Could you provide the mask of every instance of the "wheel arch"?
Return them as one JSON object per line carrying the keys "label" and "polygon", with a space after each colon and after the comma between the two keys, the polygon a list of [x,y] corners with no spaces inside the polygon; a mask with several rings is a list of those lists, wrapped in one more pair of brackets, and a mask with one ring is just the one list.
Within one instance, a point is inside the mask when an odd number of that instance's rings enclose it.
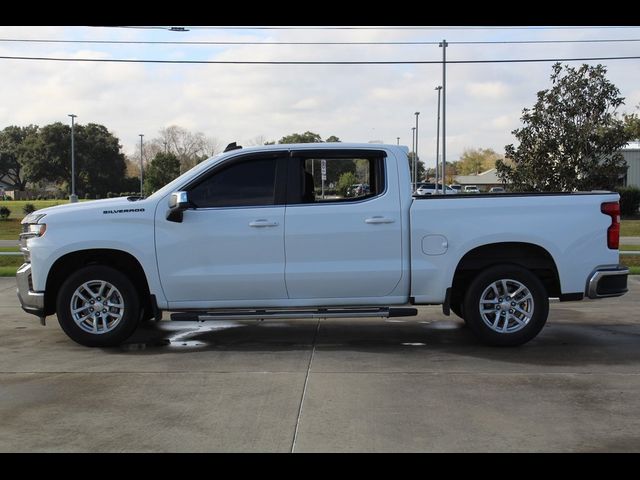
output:
{"label": "wheel arch", "polygon": [[66,254],[55,261],[48,273],[45,291],[45,315],[53,315],[56,311],[56,300],[61,286],[69,275],[81,268],[91,265],[104,265],[115,269],[128,276],[131,280],[139,294],[141,306],[147,311],[153,311],[148,281],[143,268],[138,259],[131,254],[122,250],[112,249],[87,249]]}
{"label": "wheel arch", "polygon": [[[559,297],[561,293],[561,288],[557,266],[551,254],[544,248],[535,244],[523,242],[500,242],[480,246],[472,249],[461,258],[456,267],[451,284],[452,296],[463,295],[468,286],[478,273],[492,266],[502,264],[513,264],[528,269],[540,279],[550,297]],[[456,301],[457,297],[451,300]]]}

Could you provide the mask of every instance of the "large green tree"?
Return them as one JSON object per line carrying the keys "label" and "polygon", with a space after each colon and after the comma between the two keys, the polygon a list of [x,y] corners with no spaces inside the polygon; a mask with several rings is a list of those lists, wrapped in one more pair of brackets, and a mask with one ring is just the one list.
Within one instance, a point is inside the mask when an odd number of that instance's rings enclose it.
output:
{"label": "large green tree", "polygon": [[17,190],[25,190],[26,186],[30,179],[25,170],[25,165],[30,157],[29,150],[33,145],[38,132],[38,127],[33,125],[23,127],[17,126],[9,126],[0,131],[0,177],[13,184]]}
{"label": "large green tree", "polygon": [[[125,178],[125,162],[118,139],[103,125],[90,123],[86,125],[76,125],[74,134],[76,170],[76,191],[79,195],[104,196],[109,192],[120,192]],[[28,150],[28,158],[24,169],[32,181],[47,181],[65,184],[68,189],[71,182],[71,130],[70,126],[58,122],[42,127]]]}
{"label": "large green tree", "polygon": [[603,189],[612,189],[626,169],[626,164],[619,150],[630,138],[628,131],[616,114],[617,108],[624,103],[618,88],[606,78],[606,69],[603,65],[591,66],[585,64],[576,68],[555,63],[551,76],[551,88],[539,91],[535,105],[530,109],[525,107],[521,119],[524,126],[512,132],[519,143],[517,147],[512,144],[505,146],[506,160],[497,162],[498,175],[505,181],[512,183],[512,189],[522,191],[565,191]]}
{"label": "large green tree", "polygon": [[180,161],[177,156],[171,153],[166,153],[158,152],[148,166],[144,175],[144,186],[145,194],[149,195],[165,185],[180,175]]}

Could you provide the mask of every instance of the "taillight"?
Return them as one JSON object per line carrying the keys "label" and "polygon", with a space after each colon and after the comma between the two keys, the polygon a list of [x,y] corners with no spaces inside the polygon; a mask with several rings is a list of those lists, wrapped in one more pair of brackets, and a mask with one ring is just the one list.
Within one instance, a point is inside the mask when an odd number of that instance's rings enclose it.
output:
{"label": "taillight", "polygon": [[620,225],[620,207],[618,202],[608,202],[601,205],[601,212],[611,217],[612,222],[607,231],[607,244],[609,249],[619,249]]}

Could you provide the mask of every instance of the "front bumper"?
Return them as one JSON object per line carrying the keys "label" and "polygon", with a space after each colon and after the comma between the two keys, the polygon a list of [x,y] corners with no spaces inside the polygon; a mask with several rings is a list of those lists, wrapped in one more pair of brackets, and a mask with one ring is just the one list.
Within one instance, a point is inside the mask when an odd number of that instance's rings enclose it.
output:
{"label": "front bumper", "polygon": [[21,304],[22,308],[25,312],[30,313],[39,317],[44,317],[44,292],[35,292],[32,290],[31,273],[31,263],[24,263],[18,270],[16,275],[17,287],[17,294]]}
{"label": "front bumper", "polygon": [[593,299],[620,296],[624,294],[628,291],[627,284],[627,278],[630,270],[624,265],[610,265],[599,267],[593,271],[587,282],[586,293],[588,297]]}

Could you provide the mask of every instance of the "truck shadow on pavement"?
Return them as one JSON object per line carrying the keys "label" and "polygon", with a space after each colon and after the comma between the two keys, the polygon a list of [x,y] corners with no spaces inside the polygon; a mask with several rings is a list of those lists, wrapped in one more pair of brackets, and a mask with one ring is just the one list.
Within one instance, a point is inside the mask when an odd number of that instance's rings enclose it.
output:
{"label": "truck shadow on pavement", "polygon": [[512,348],[499,348],[482,345],[460,319],[434,320],[321,320],[276,321],[184,322],[150,322],[143,325],[125,345],[104,351],[116,354],[153,355],[169,353],[245,352],[283,352],[293,350],[314,350],[316,354],[331,353],[357,363],[359,358],[371,360],[371,355],[405,355],[408,362],[420,359],[440,361],[444,358],[467,357],[519,364],[565,367],[574,366],[583,369],[590,366],[640,365],[640,324],[598,324],[592,321],[588,323],[574,317],[568,322],[550,321],[537,337],[523,346]]}

